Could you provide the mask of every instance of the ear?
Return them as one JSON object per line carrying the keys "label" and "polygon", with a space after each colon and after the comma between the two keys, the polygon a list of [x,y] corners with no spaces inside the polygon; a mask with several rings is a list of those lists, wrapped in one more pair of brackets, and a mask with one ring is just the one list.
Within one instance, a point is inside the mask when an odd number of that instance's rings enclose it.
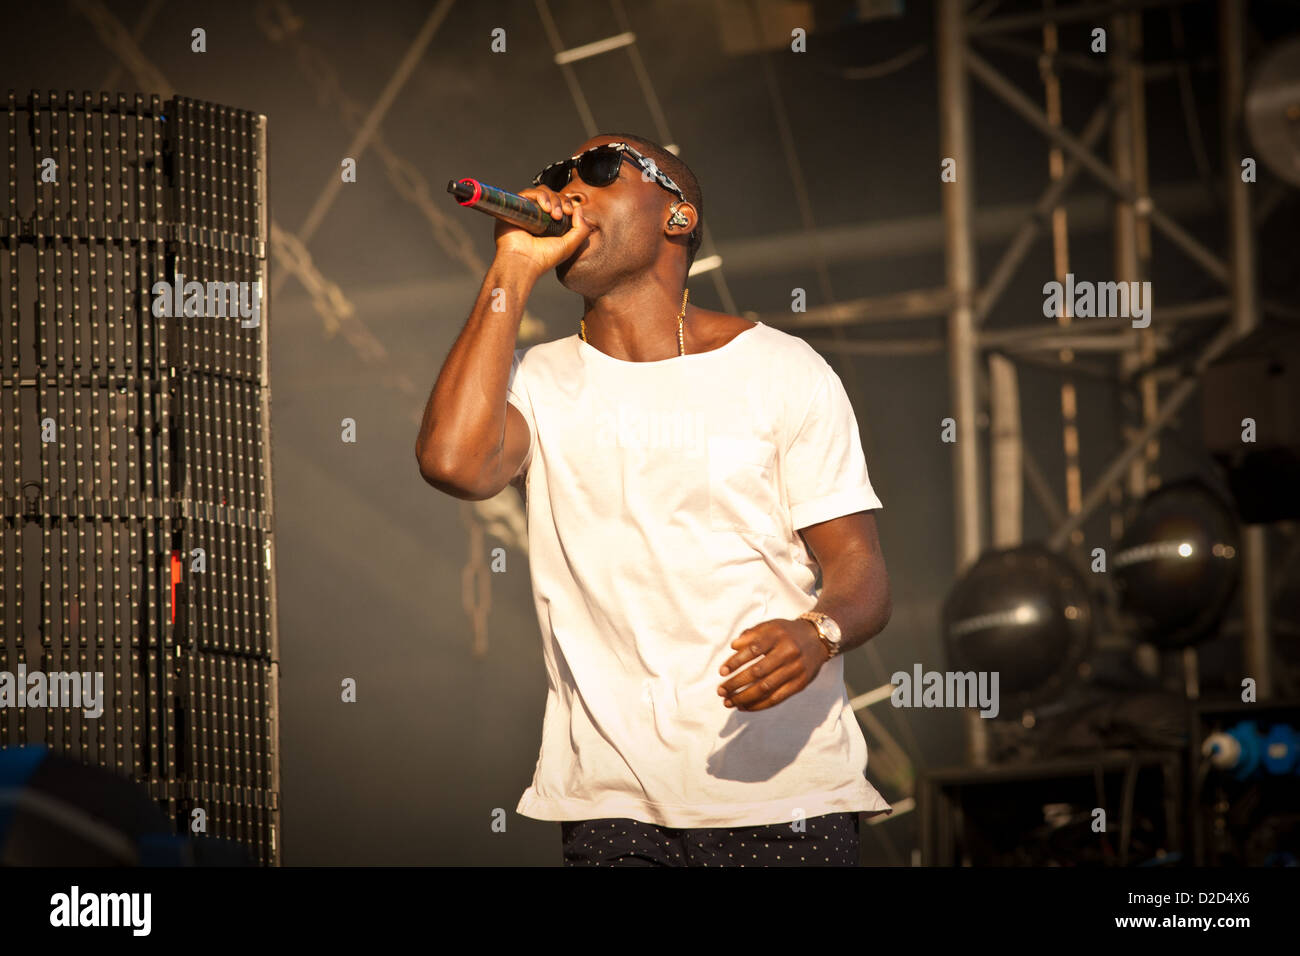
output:
{"label": "ear", "polygon": [[689,236],[695,229],[698,222],[698,212],[692,204],[686,201],[676,200],[670,205],[671,215],[666,219],[665,230],[670,235]]}

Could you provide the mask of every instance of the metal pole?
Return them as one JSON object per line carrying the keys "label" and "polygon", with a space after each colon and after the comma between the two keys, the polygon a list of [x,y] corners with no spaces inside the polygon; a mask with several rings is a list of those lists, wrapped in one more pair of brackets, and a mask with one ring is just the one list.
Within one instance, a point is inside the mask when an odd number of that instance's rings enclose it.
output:
{"label": "metal pole", "polygon": [[[1082,499],[1082,472],[1080,462],[1081,452],[1078,423],[1078,403],[1074,380],[1068,370],[1075,360],[1074,350],[1065,344],[1058,356],[1064,370],[1060,387],[1062,449],[1065,465],[1066,507],[1071,514],[1080,510]],[[1050,21],[1043,26],[1043,48],[1049,64],[1041,71],[1044,80],[1046,116],[1052,127],[1058,130],[1062,128],[1062,112],[1060,83],[1051,64],[1059,48],[1057,24]],[[1064,283],[1070,271],[1069,222],[1066,207],[1058,205],[1051,210],[1053,268],[1054,280]],[[1079,160],[1073,156],[1068,171],[1064,164],[1064,156],[1061,147],[1054,145],[1048,154],[1050,177],[1057,183],[1063,182],[1067,173],[1078,168]],[[1057,319],[1058,327],[1069,330],[1073,325],[1073,303],[1062,301]],[[1071,543],[1076,547],[1082,546],[1082,533],[1076,530]],[[1113,118],[1113,102],[1107,101],[1105,115]],[[1055,10],[1054,6],[1049,4],[1047,10]]]}
{"label": "metal pole", "polygon": [[944,338],[936,336],[932,338],[920,338],[904,339],[884,338],[868,340],[856,340],[841,342],[832,339],[814,338],[805,338],[806,343],[821,352],[878,357],[891,357],[924,356],[941,354],[947,351],[947,343]]}
{"label": "metal pole", "polygon": [[[1113,96],[1116,104],[1111,133],[1111,160],[1115,176],[1129,195],[1117,195],[1114,206],[1113,249],[1112,265],[1116,280],[1126,285],[1141,281],[1138,259],[1138,232],[1136,208],[1128,196],[1136,197],[1134,102],[1136,92],[1130,84],[1130,63],[1136,52],[1129,13],[1119,13],[1110,22],[1113,70],[1111,80]],[[1130,461],[1127,492],[1132,499],[1140,499],[1147,491],[1146,456],[1137,456]],[[1121,378],[1127,381],[1142,364],[1142,355],[1130,353],[1120,356]],[[1112,532],[1117,537],[1123,534],[1119,525],[1119,507],[1123,501],[1120,485],[1111,488],[1111,503],[1117,508],[1112,514]],[[1122,426],[1125,440],[1130,440],[1139,427],[1127,412],[1121,410],[1120,415],[1129,420]]]}
{"label": "metal pole", "polygon": [[[966,42],[962,0],[939,0],[936,22],[941,155],[955,164],[955,182],[941,182],[948,285],[954,297],[948,325],[950,390],[957,440],[954,451],[955,563],[959,575],[978,558],[982,546],[981,493],[977,421],[977,346],[974,317],[977,278],[972,233],[973,189],[973,161],[970,148],[969,101],[965,66]],[[967,760],[976,766],[988,763],[988,734],[979,717],[972,711],[965,716]]]}
{"label": "metal pole", "polygon": [[956,568],[959,573],[978,558],[982,546],[981,497],[978,449],[976,378],[977,344],[974,323],[976,287],[975,251],[972,236],[973,202],[973,161],[970,150],[968,89],[963,65],[965,40],[961,0],[940,0],[938,11],[938,88],[942,156],[955,162],[955,181],[941,183],[948,285],[953,298],[949,315],[950,383],[957,438],[954,461],[956,533]]}
{"label": "metal pole", "polygon": [[[1132,189],[1119,181],[1109,167],[1083,146],[1078,139],[1063,130],[1054,128],[1040,109],[986,61],[972,51],[966,51],[966,62],[971,73],[985,84],[987,88],[1053,142],[1078,159],[1091,174],[1113,192],[1131,202],[1138,201]],[[1151,202],[1143,201],[1141,210],[1164,235],[1204,269],[1210,275],[1224,283],[1228,281],[1227,265],[1187,231]]]}
{"label": "metal pole", "polygon": [[[1228,204],[1232,308],[1232,326],[1242,336],[1259,326],[1259,304],[1256,285],[1256,260],[1250,208],[1249,185],[1241,179],[1241,115],[1244,96],[1244,32],[1245,4],[1236,0],[1220,0],[1221,90],[1224,165]],[[1271,669],[1272,650],[1267,583],[1267,524],[1246,525],[1242,530],[1242,569],[1243,659],[1245,674],[1254,678],[1260,700],[1273,696]]]}
{"label": "metal pole", "polygon": [[1113,0],[1113,2],[1081,3],[1059,8],[1049,8],[1036,12],[1003,16],[986,20],[971,26],[969,33],[973,36],[1011,32],[1029,29],[1045,23],[1065,23],[1086,20],[1097,21],[1111,14],[1123,11],[1183,4],[1187,0]]}
{"label": "metal pole", "polygon": [[907,319],[933,318],[948,314],[952,306],[952,296],[946,287],[910,290],[830,303],[826,305],[810,307],[804,313],[778,312],[762,314],[747,312],[744,317],[753,320],[761,318],[766,324],[785,331],[807,328],[824,328],[829,326],[885,322]]}
{"label": "metal pole", "polygon": [[1017,369],[1012,361],[999,353],[991,352],[988,357],[990,420],[990,491],[991,547],[1001,549],[1014,547],[1023,543],[1023,440]]}
{"label": "metal pole", "polygon": [[1190,373],[1182,378],[1162,403],[1154,419],[1144,427],[1110,464],[1085,497],[1081,511],[1071,516],[1049,537],[1048,546],[1051,550],[1059,550],[1065,545],[1074,529],[1081,526],[1099,505],[1111,486],[1123,476],[1130,461],[1144,450],[1145,444],[1167,424],[1194,393],[1207,366],[1237,340],[1237,332],[1229,325],[1213,338],[1202,351]]}
{"label": "metal pole", "polygon": [[[1052,181],[1023,222],[992,272],[977,300],[976,324],[981,327],[1033,245],[1042,229],[1045,220],[1051,219],[1055,232],[1055,223],[1066,215],[1062,199],[1082,167],[1079,161],[1072,157],[1058,176],[1054,174]],[[1081,135],[1081,142],[1089,149],[1093,148],[1106,130],[1110,109],[1107,101],[1097,108]],[[1059,154],[1059,148],[1052,153]]]}

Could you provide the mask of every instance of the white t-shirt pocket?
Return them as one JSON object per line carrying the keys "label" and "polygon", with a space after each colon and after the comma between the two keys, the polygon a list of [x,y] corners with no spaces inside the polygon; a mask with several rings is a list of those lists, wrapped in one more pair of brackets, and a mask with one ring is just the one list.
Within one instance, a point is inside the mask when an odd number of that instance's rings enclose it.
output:
{"label": "white t-shirt pocket", "polygon": [[714,531],[745,531],[765,535],[779,535],[778,511],[780,502],[775,479],[776,445],[764,439],[732,436],[711,436],[708,440],[708,474],[710,525]]}

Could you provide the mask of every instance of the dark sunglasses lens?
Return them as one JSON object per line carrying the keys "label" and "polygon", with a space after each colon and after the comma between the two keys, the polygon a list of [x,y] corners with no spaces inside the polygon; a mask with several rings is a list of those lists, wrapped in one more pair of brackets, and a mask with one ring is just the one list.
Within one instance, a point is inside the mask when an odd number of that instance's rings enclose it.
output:
{"label": "dark sunglasses lens", "polygon": [[570,165],[563,163],[548,168],[540,177],[541,184],[554,191],[560,191],[568,184],[570,177]]}
{"label": "dark sunglasses lens", "polygon": [[617,179],[622,161],[622,154],[617,150],[596,150],[582,156],[578,161],[578,169],[580,177],[589,185],[601,187],[610,185]]}

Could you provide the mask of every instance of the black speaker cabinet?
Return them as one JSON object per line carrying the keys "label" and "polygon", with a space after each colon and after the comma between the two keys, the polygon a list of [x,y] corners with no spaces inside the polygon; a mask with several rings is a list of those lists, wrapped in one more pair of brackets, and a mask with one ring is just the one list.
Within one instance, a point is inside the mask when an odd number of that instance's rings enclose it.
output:
{"label": "black speaker cabinet", "polygon": [[107,768],[145,788],[181,833],[238,840],[264,865],[279,861],[278,665],[269,420],[267,261],[267,119],[255,113],[179,97],[33,93],[23,99],[10,92],[0,115],[0,159],[9,170],[0,202],[0,666],[15,687],[61,691],[0,708],[0,747],[42,744],[82,762]]}
{"label": "black speaker cabinet", "polygon": [[[1204,432],[1207,448],[1226,471],[1229,485],[1244,523],[1255,524],[1300,517],[1300,375],[1300,332],[1286,328],[1263,326],[1237,343],[1206,370],[1203,381]],[[1250,425],[1242,422],[1253,422],[1253,442],[1244,440]]]}

